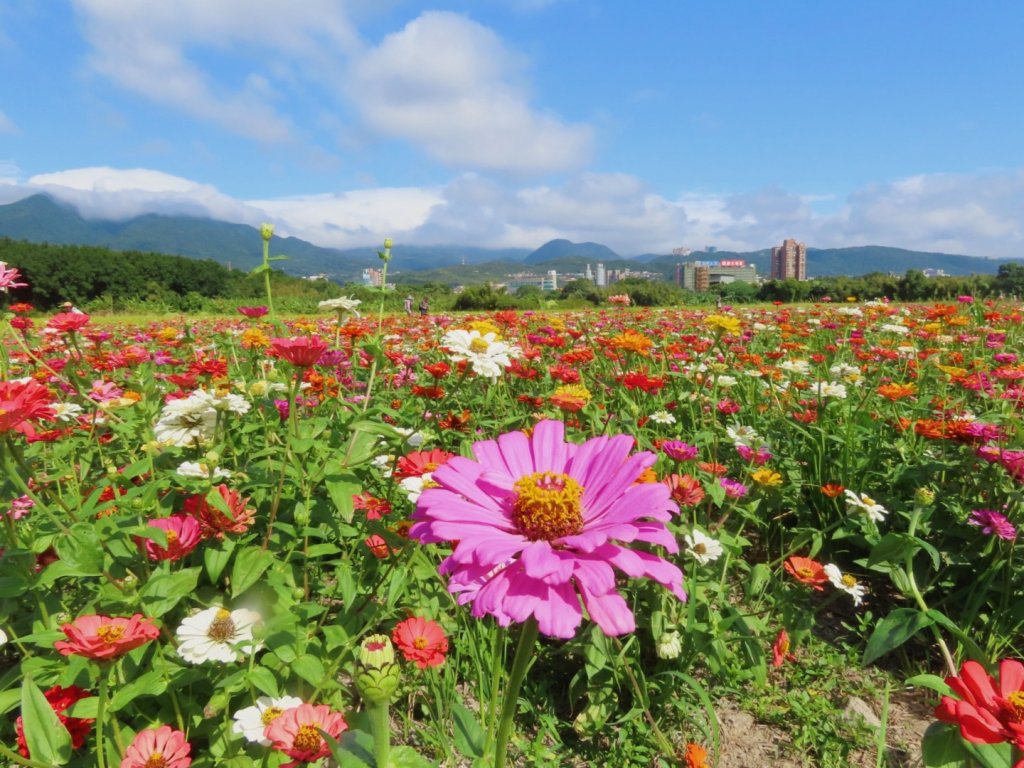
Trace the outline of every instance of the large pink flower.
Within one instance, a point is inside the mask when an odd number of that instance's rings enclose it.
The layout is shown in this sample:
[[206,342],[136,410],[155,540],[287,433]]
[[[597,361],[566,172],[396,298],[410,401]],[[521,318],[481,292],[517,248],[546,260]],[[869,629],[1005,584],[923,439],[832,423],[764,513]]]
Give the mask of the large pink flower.
[[292,758],[292,762],[285,764],[280,768],[293,768],[301,763],[312,763],[330,754],[330,749],[321,734],[321,730],[336,739],[348,727],[342,714],[331,710],[327,705],[312,705],[304,703],[297,707],[287,710],[265,727],[265,738],[271,741],[271,746]]
[[634,615],[616,588],[616,567],[629,576],[653,578],[685,601],[680,568],[649,552],[630,549],[617,542],[648,542],[677,553],[678,545],[664,524],[678,510],[665,484],[636,482],[657,457],[648,451],[629,456],[634,441],[630,436],[596,437],[580,445],[565,442],[562,422],[545,420],[536,425],[531,438],[517,431],[474,444],[475,461],[458,455],[433,471],[433,486],[420,495],[409,535],[423,542],[458,541],[455,551],[441,564],[441,573],[450,574],[449,589],[461,604],[472,603],[473,616],[494,615],[501,626],[535,617],[542,634],[564,638],[573,637],[582,619],[582,606],[607,635],[620,635],[635,630]]
[[191,763],[190,753],[191,747],[182,732],[174,729],[167,725],[163,725],[158,728],[140,731],[126,750],[119,768],[152,768],[157,765],[161,768],[187,768]]

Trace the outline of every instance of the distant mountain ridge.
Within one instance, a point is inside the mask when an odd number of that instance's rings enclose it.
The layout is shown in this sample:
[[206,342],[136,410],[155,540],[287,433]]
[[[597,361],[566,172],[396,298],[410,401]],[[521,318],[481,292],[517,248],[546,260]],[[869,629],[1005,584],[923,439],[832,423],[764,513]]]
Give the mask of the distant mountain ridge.
[[[248,271],[261,263],[261,241],[257,227],[194,216],[147,214],[120,222],[85,219],[74,207],[40,194],[0,207],[0,237],[35,242],[104,246],[119,251],[142,251],[209,259]],[[418,246],[396,243],[389,272],[399,281],[416,282],[433,279],[455,282],[499,281],[519,266],[534,271],[581,272],[586,263],[654,272],[671,281],[677,263],[695,260],[743,259],[755,265],[759,274],[767,276],[770,270],[770,248],[749,252],[694,252],[687,256],[645,254],[627,259],[606,246],[595,242],[574,243],[566,239],[555,239],[532,251],[521,248],[496,249],[457,245]],[[858,275],[874,272],[904,273],[910,269],[940,269],[951,275],[995,274],[1000,264],[1015,260],[997,260],[963,255],[921,252],[885,246],[872,245],[830,249],[808,248],[808,277]],[[274,265],[290,274],[305,276],[322,274],[338,282],[358,281],[364,268],[381,266],[374,247],[344,249],[324,248],[292,236],[272,240],[271,251],[289,258]]]

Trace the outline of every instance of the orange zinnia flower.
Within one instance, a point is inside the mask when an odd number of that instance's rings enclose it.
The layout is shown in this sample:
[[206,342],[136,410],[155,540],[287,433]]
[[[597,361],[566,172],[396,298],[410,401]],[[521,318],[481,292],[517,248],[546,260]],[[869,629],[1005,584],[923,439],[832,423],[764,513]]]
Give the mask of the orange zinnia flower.
[[845,487],[841,484],[832,482],[821,486],[820,489],[824,495],[830,498],[836,498],[844,493]]
[[809,558],[798,556],[793,556],[786,559],[784,566],[785,570],[796,579],[802,583],[810,586],[817,591],[824,591],[824,585],[829,580],[821,564]]
[[707,759],[707,751],[704,747],[692,742],[687,744],[684,756],[684,768],[708,768]]

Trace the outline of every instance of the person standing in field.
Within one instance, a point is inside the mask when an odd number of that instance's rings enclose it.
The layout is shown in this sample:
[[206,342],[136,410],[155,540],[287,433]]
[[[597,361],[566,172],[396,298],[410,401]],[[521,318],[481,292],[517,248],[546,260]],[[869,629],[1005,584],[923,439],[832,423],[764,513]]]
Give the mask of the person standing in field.
[[429,301],[427,297],[424,297],[421,301],[419,305],[419,311],[421,316],[427,316],[429,309]]
[[412,311],[413,299],[412,295],[407,295],[404,301],[404,311],[407,316],[412,316]]

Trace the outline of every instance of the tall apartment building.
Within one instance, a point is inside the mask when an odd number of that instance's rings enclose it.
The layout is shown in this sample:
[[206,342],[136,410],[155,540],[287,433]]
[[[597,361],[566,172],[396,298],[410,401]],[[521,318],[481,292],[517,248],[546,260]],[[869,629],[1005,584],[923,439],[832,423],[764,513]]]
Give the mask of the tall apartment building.
[[770,277],[774,280],[792,279],[802,281],[807,280],[806,269],[806,247],[804,243],[799,243],[793,239],[785,239],[781,247],[772,247]]

